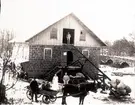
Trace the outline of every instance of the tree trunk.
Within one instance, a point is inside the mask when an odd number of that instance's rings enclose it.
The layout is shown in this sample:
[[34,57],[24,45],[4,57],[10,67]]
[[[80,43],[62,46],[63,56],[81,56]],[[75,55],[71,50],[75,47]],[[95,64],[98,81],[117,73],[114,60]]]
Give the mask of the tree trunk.
[[6,96],[5,97],[6,90],[5,85],[4,85],[0,83],[0,102],[5,102]]
[[0,83],[0,103],[3,102],[7,101],[6,100],[6,88],[4,84],[3,83],[4,78],[6,70],[6,66],[8,62],[8,59],[3,65],[2,73],[2,77]]

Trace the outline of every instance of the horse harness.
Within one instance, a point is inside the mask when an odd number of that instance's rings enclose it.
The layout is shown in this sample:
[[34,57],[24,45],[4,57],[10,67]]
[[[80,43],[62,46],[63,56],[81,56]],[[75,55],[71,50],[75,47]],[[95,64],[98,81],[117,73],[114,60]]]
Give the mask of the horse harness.
[[66,97],[70,96],[74,96],[82,94],[84,92],[78,92],[80,93],[73,94],[62,96],[55,97],[58,98]]
[[[77,84],[77,86],[80,92],[81,88],[81,84]],[[85,87],[84,89],[85,93],[87,91]]]

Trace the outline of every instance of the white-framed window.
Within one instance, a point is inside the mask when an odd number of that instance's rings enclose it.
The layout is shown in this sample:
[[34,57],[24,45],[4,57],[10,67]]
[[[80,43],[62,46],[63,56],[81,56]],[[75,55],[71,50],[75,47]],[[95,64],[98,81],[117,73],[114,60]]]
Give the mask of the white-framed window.
[[52,59],[52,48],[44,48],[44,52],[43,57],[45,59]]
[[57,28],[52,28],[50,34],[50,39],[57,39]]
[[80,41],[86,41],[86,31],[85,30],[81,30],[80,33]]
[[87,49],[83,50],[82,49],[82,54],[86,56],[88,59],[89,57],[89,50],[85,50]]

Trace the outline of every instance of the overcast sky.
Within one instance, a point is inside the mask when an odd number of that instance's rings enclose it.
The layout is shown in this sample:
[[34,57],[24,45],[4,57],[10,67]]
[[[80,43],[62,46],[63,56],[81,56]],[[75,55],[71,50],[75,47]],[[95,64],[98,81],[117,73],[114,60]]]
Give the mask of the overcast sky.
[[119,39],[125,36],[128,36],[130,32],[131,33],[135,31],[135,0],[1,0],[2,4],[1,14],[0,17],[0,28],[2,29],[4,28],[9,30],[13,30],[16,36],[21,36],[20,38],[34,35],[54,22],[62,18],[72,12],[73,13],[100,38],[104,41],[107,40],[114,40]]

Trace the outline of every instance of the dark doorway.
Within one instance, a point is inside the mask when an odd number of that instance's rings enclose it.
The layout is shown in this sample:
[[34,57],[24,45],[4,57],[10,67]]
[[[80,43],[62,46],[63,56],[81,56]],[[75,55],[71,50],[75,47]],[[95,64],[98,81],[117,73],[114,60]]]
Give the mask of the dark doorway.
[[71,51],[67,51],[67,65],[73,62],[73,53]]
[[[63,32],[63,43],[68,44],[74,44],[74,29],[65,29],[64,27]],[[69,36],[69,37],[68,38],[68,36]],[[69,40],[68,41],[68,39],[69,39]]]

